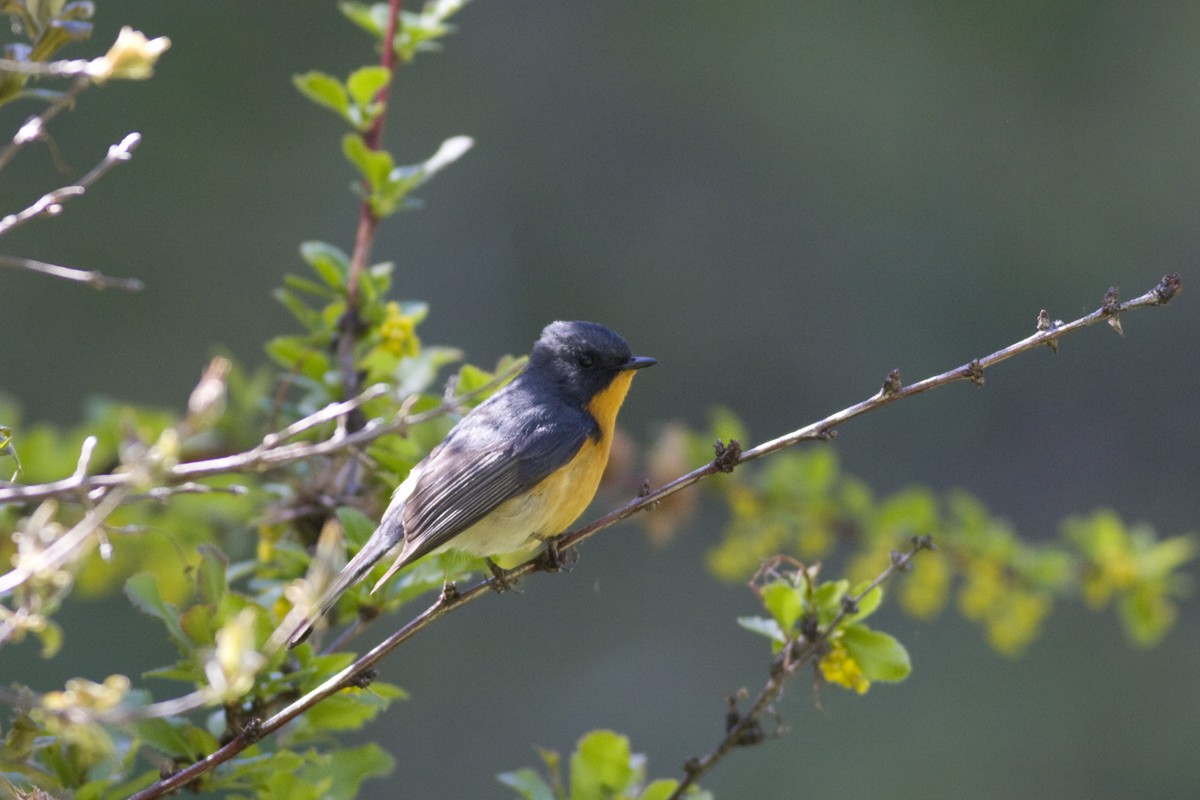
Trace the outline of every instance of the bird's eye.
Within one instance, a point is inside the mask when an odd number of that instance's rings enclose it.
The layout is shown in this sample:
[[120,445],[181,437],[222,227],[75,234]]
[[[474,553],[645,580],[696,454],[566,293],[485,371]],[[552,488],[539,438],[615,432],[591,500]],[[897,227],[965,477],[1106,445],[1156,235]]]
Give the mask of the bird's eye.
[[588,352],[584,352],[579,355],[577,361],[579,366],[586,369],[592,367],[594,363],[594,358],[592,354]]

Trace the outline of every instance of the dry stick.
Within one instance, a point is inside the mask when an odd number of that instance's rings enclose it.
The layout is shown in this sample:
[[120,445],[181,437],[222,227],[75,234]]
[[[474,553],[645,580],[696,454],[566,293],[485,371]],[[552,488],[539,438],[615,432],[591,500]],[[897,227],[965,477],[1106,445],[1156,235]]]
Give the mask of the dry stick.
[[[1045,312],[1039,315],[1039,332],[996,353],[904,388],[900,386],[898,371],[892,371],[882,389],[871,398],[803,428],[745,451],[735,442],[719,444],[717,456],[712,462],[637,498],[581,528],[557,538],[552,549],[556,553],[576,545],[604,529],[682,489],[719,472],[728,472],[738,465],[807,439],[828,439],[834,428],[847,420],[894,401],[961,379],[982,383],[982,370],[1024,351],[1053,343],[1064,335],[1103,320],[1114,320],[1119,313],[1139,308],[1166,304],[1182,289],[1179,274],[1167,274],[1152,291],[1125,303],[1116,303],[1115,292],[1110,289],[1101,308],[1085,317],[1063,324],[1044,322]],[[151,800],[185,785],[232,758],[325,699],[350,685],[365,686],[374,678],[373,668],[384,656],[441,617],[494,591],[486,580],[462,592],[449,584],[435,602],[426,610],[354,662],[315,689],[263,721],[253,720],[238,736],[208,756],[136,794],[129,800]],[[517,579],[539,571],[555,571],[561,567],[558,559],[542,554],[507,571],[508,579]]]
[[92,85],[91,79],[85,76],[78,78],[40,114],[29,118],[20,128],[9,144],[0,153],[0,169],[4,168],[24,145],[43,136],[46,124],[66,108],[73,104],[77,96],[85,89]]
[[[62,212],[62,206],[65,201],[80,196],[117,164],[131,159],[133,151],[141,141],[140,133],[133,132],[128,134],[118,143],[110,146],[104,158],[76,183],[48,192],[22,211],[0,218],[0,237],[24,223],[39,216],[56,216]],[[77,269],[26,258],[10,256],[0,256],[0,266],[27,270],[89,285],[98,290],[113,288],[128,291],[139,291],[144,288],[140,279],[111,277],[97,271]],[[26,126],[36,121],[34,127],[40,130],[45,121],[41,118],[34,117]],[[14,144],[22,137],[19,133]]]

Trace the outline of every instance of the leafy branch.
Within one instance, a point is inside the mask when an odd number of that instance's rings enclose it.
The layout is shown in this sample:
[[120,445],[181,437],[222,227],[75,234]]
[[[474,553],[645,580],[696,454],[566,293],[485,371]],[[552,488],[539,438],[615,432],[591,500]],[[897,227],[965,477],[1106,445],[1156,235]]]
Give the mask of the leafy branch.
[[[775,639],[777,653],[770,667],[768,680],[745,712],[738,712],[735,698],[730,698],[725,735],[713,749],[702,757],[689,759],[685,765],[685,777],[666,800],[681,799],[691,786],[737,748],[760,743],[766,736],[763,719],[801,668],[814,663],[830,652],[830,644],[848,622],[862,620],[882,599],[878,588],[896,572],[908,570],[915,555],[922,550],[935,549],[931,538],[923,536],[914,538],[908,552],[893,551],[888,566],[871,582],[851,594],[838,584],[816,585],[816,568],[800,565],[794,577],[769,583],[759,591],[765,606],[775,614],[768,635]],[[871,631],[873,649],[895,651],[900,645],[884,634]],[[907,656],[901,669],[889,664],[897,678],[907,673]],[[832,619],[822,621],[821,612],[835,607]],[[782,590],[773,594],[782,601],[765,596],[770,589]],[[856,675],[860,686],[863,677]]]

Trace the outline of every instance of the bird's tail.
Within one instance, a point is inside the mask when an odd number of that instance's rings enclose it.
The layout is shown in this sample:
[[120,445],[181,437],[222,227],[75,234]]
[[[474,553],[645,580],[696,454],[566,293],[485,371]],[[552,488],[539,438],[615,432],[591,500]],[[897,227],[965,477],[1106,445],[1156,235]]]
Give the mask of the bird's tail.
[[289,650],[304,642],[311,633],[315,623],[330,611],[344,592],[362,579],[377,561],[384,557],[395,545],[404,539],[402,519],[403,504],[394,504],[388,510],[379,526],[363,547],[347,564],[323,595],[316,612],[303,619],[288,637],[287,644]]

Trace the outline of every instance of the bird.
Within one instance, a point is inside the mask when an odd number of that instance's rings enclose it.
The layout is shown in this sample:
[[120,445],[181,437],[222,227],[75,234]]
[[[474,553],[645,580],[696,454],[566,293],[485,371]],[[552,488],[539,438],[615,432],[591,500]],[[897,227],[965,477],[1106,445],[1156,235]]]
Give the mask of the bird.
[[376,530],[335,579],[316,606],[317,611],[303,619],[287,638],[290,649],[307,639],[316,621],[329,612],[341,594],[364,578],[376,562],[396,551],[393,563],[371,590],[376,591],[402,568],[431,553],[450,549],[487,559],[533,547],[562,533],[578,518],[593,499],[610,455],[617,415],[637,371],[657,363],[655,358],[634,355],[624,339],[602,323],[558,320],[546,326],[533,347],[525,367],[515,379],[466,414],[398,486]]

